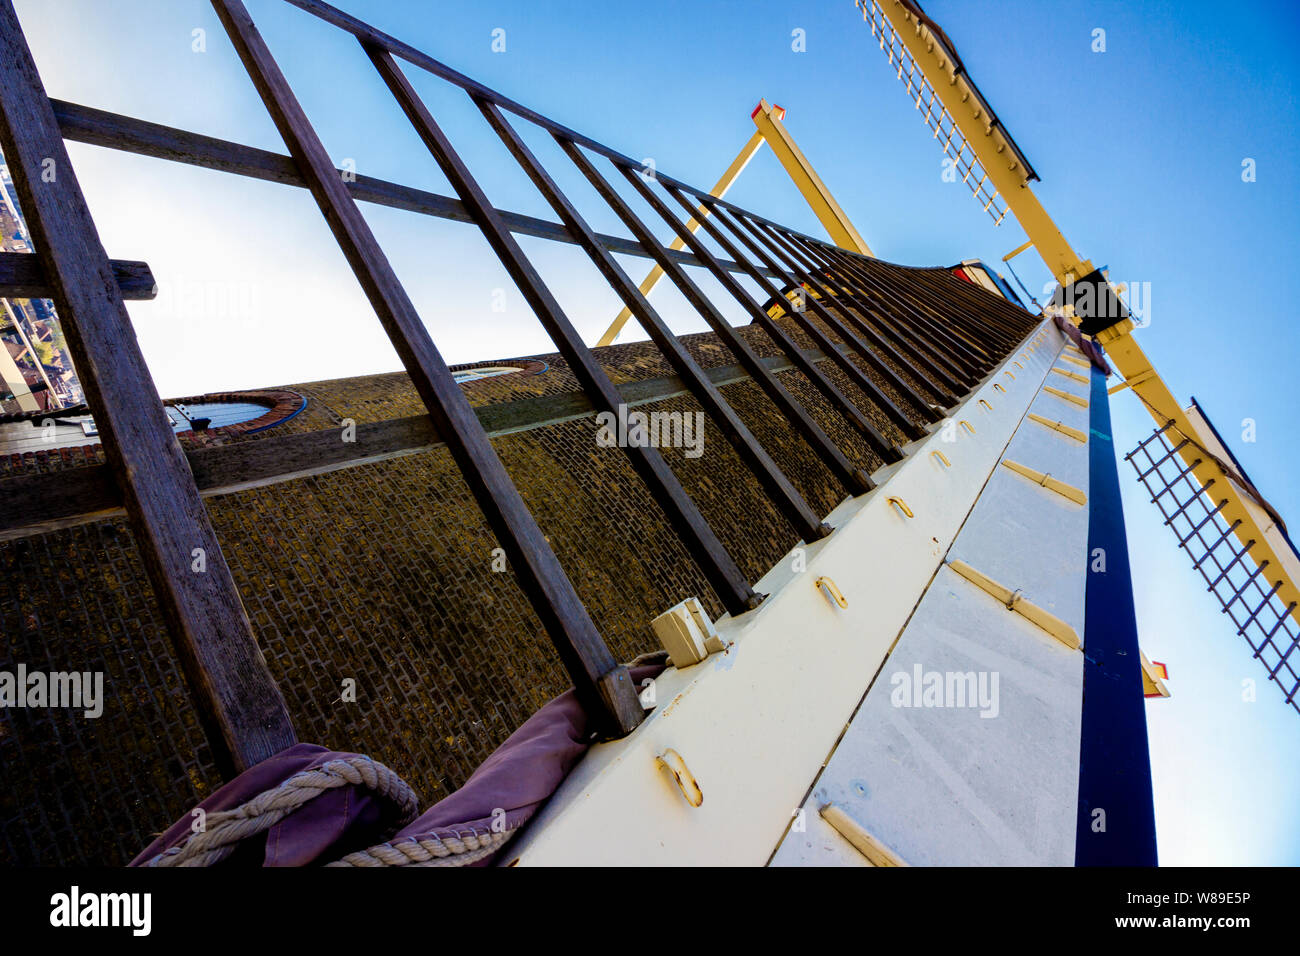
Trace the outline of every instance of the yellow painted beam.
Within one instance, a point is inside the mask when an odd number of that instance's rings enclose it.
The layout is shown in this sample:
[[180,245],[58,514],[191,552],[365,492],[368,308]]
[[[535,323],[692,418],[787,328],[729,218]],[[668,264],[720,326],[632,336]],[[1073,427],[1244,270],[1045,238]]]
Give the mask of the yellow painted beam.
[[1164,677],[1159,670],[1148,658],[1145,653],[1140,651],[1140,656],[1143,678],[1144,696],[1148,698],[1156,697],[1167,698],[1172,695],[1164,683]]
[[1087,400],[1082,397],[1061,389],[1051,386],[1044,386],[1043,391],[1079,406],[1086,408],[1089,404]]
[[932,87],[959,130],[979,159],[996,191],[1002,197],[1057,280],[1065,285],[1093,271],[1092,264],[1078,256],[1030,188],[1027,171],[1017,158],[1016,151],[1000,126],[992,121],[988,106],[963,72],[958,72],[942,40],[916,18],[909,7],[898,0],[862,0],[876,3]]
[[1089,384],[1090,380],[1085,376],[1062,367],[1056,366],[1051,369],[1051,372],[1058,374],[1068,379],[1085,384]]
[[[763,144],[764,139],[761,133],[755,132],[738,154],[721,177],[710,191],[711,195],[722,198],[734,183]],[[597,342],[598,346],[612,345],[632,315],[631,310],[625,306]],[[663,268],[656,264],[647,275],[638,288],[643,296],[648,296],[664,274]],[[684,240],[676,236],[668,247],[674,250],[682,250],[685,246]],[[696,232],[701,224],[695,217],[688,221],[686,228],[692,233]],[[707,209],[700,205],[696,214],[700,219],[709,215]]]
[[1215,503],[1226,501],[1219,513],[1229,526],[1239,521],[1234,533],[1243,548],[1252,541],[1248,554],[1258,564],[1268,561],[1268,568],[1262,576],[1270,583],[1281,582],[1275,595],[1284,607],[1293,604],[1292,617],[1300,624],[1300,561],[1271,516],[1204,451],[1217,444],[1206,429],[1197,427],[1177,401],[1132,335],[1135,325],[1132,319],[1128,319],[1097,334],[1096,339],[1105,349],[1109,360],[1128,382],[1131,390],[1141,399],[1157,425],[1171,424],[1166,434],[1176,447],[1184,437],[1192,440],[1177,452],[1203,487],[1213,480],[1211,496]]
[[780,107],[775,107],[761,99],[752,116],[754,123],[834,242],[840,247],[871,256],[872,252],[781,122],[784,112]]
[[1029,413],[1027,417],[1032,420],[1082,443],[1086,443],[1088,439],[1087,434],[1080,430],[1067,426],[1060,422],[1035,413]]
[[1043,487],[1056,493],[1078,504],[1086,504],[1087,498],[1083,491],[1053,477],[1049,474],[1038,471],[1023,464],[1009,459],[1003,458],[1002,465]]
[[[1080,258],[1030,189],[1028,175],[1014,147],[965,73],[956,69],[953,52],[916,14],[913,7],[898,0],[858,0],[859,5],[873,6],[892,27],[959,131],[1056,279],[1064,287],[1095,270],[1090,261]],[[1202,487],[1213,481],[1214,500],[1227,500],[1220,512],[1229,525],[1237,522],[1235,535],[1243,547],[1252,542],[1248,554],[1259,564],[1268,561],[1266,576],[1270,583],[1280,582],[1276,596],[1300,624],[1300,561],[1269,514],[1202,449],[1215,444],[1212,435],[1191,421],[1135,340],[1133,320],[1126,319],[1094,336],[1125,382],[1110,389],[1111,394],[1126,387],[1139,397],[1159,428],[1168,425],[1176,447],[1183,437],[1193,440],[1178,452]],[[1086,399],[1049,386],[1043,390],[1086,408]],[[1004,258],[1008,259],[1024,250],[1023,245]]]
[[871,834],[841,808],[832,803],[822,807],[819,812],[820,816],[868,860],[874,867],[905,867],[909,865],[889,848]]
[[1002,261],[1006,262],[1030,248],[1033,244],[1032,240],[1028,240],[1011,252],[1002,257]]
[[1063,620],[1024,598],[1021,591],[1006,587],[961,560],[953,559],[946,563],[956,573],[984,591],[1011,610],[1018,613],[1071,650],[1079,649],[1082,643],[1075,630]]

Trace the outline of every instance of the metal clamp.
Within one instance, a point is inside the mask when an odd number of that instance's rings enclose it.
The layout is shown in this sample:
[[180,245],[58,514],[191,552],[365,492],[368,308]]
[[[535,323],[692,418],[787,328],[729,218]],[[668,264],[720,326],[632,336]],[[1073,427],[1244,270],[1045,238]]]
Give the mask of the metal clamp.
[[831,578],[822,575],[815,580],[815,586],[819,588],[832,602],[838,605],[842,609],[847,607],[847,603],[845,598]]
[[676,751],[670,748],[656,757],[658,765],[667,769],[671,772],[678,787],[689,804],[693,807],[698,808],[703,804],[703,793],[698,783],[687,767],[684,761]]
[[914,514],[904,501],[899,496],[891,496],[886,499],[888,503],[898,508],[906,518],[910,519],[914,517]]

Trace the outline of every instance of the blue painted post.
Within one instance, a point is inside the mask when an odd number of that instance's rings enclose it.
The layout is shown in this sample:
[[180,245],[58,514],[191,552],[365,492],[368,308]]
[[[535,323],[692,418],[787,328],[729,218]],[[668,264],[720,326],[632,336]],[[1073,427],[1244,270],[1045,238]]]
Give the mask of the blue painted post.
[[1130,566],[1104,373],[1092,370],[1090,405],[1088,575],[1085,610],[1084,683],[1076,853],[1076,866],[1156,866],[1157,858],[1153,797],[1144,698]]

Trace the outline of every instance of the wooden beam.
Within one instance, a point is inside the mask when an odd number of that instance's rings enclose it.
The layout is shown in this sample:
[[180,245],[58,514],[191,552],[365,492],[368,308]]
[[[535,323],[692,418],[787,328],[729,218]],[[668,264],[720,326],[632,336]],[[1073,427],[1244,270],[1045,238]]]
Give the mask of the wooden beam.
[[[706,321],[720,341],[736,356],[740,365],[771,400],[777,410],[842,482],[845,490],[852,494],[858,493],[859,486],[852,480],[854,469],[840,450],[758,356],[748,341],[738,333],[704,293],[679,265],[664,256],[658,256],[656,262],[687,300]],[[558,139],[560,146],[615,213],[638,239],[648,241],[653,238],[649,225],[641,220],[576,144]],[[683,225],[651,194],[676,224],[674,229],[694,237],[689,223]]]
[[[304,189],[308,186],[291,157],[268,151],[56,99],[50,99],[64,139]],[[359,174],[345,184],[353,199],[463,223],[472,223],[472,217],[458,199]],[[577,240],[562,224],[506,210],[497,210],[503,221],[513,233],[574,244]],[[645,258],[653,257],[639,242],[606,234],[597,234],[598,239],[609,251]],[[683,265],[702,265],[694,255],[668,248],[666,253]],[[733,272],[744,271],[737,263],[723,260],[723,267]]]
[[588,223],[495,105],[481,100],[478,105],[492,127],[570,231],[580,237],[582,246],[606,281],[617,292],[677,375],[687,384],[697,402],[763,488],[771,502],[805,542],[810,543],[831,533],[735,412],[661,316],[609,252],[600,245]]
[[[0,253],[0,298],[19,299],[47,299],[52,297],[52,289],[39,256],[23,253]],[[112,260],[110,264],[121,298],[125,300],[150,300],[155,298],[157,290],[154,277],[147,263],[136,261]]]
[[[235,444],[194,449],[185,453],[201,496],[219,496],[446,447],[446,443],[427,414],[358,425],[354,442],[341,442],[337,429],[261,438]],[[0,480],[0,542],[125,514],[121,495],[106,465],[93,465],[46,474],[17,475]],[[478,407],[473,411],[489,437],[497,437],[592,417],[595,411],[589,399],[579,391]],[[685,383],[675,375],[616,385],[626,406],[635,407],[689,394]],[[716,388],[751,379],[740,364],[704,370]],[[794,368],[793,364],[781,356],[758,359],[771,375]],[[811,362],[826,361],[826,355],[813,349],[805,352]]]
[[[888,463],[901,460],[904,456],[902,451],[885,438],[866,414],[817,368],[810,367],[804,371],[812,383],[848,423],[866,440],[869,447]],[[736,230],[729,219],[722,219],[723,203],[707,198],[703,203],[713,211],[712,217],[699,220],[702,228],[726,254],[747,267],[747,273],[769,299],[781,300],[784,293],[759,271],[761,267],[745,257],[744,253],[729,241],[718,226],[720,220],[731,231]],[[869,395],[874,386],[857,365],[837,350],[828,335],[801,313],[791,311],[790,318],[810,339],[831,356],[838,366]],[[786,342],[789,336],[760,309],[757,318],[778,345],[797,361],[798,346],[792,350]],[[662,181],[661,185],[689,216],[695,208],[680,190]],[[792,285],[788,277],[781,275],[779,282]],[[738,237],[754,248],[748,239],[735,232]],[[774,263],[764,262],[767,269],[775,269]],[[627,179],[630,172],[624,168],[623,175]]]
[[[756,130],[710,191],[711,195],[722,198],[742,173],[764,142],[762,134]],[[597,342],[598,346],[612,345],[634,313],[625,305]],[[665,273],[665,268],[657,263],[638,286],[641,294],[648,297]],[[682,250],[685,246],[685,241],[678,237],[672,240],[668,248],[672,250]],[[698,229],[698,222],[692,218],[685,226],[691,233]],[[700,206],[696,214],[702,217],[709,214],[707,208]],[[575,144],[569,144],[575,150],[579,149]],[[562,147],[568,141],[560,140]]]
[[875,867],[908,867],[907,863],[842,809],[834,804],[827,804],[819,809],[819,815],[837,832],[842,836]]
[[785,110],[776,109],[763,98],[752,113],[752,119],[793,182],[837,246],[874,258],[873,253],[781,122]]
[[296,742],[286,707],[258,647],[229,570],[139,348],[109,260],[103,248],[11,1],[0,0],[0,69],[6,79],[0,101],[0,141],[73,358],[104,445],[110,473],[120,489],[141,559],[161,608],[215,758],[223,772],[245,769]]
[[[616,166],[617,170],[651,208],[701,259],[717,281],[750,316],[753,320],[815,386],[821,388],[828,383],[812,361],[808,360],[800,347],[778,323],[774,322],[760,306],[752,294],[718,263],[713,253],[642,179],[640,175],[625,167]],[[773,396],[775,402],[801,430],[846,490],[855,495],[864,494],[875,486],[865,471],[850,461],[796,400],[786,404]],[[833,407],[840,408],[831,395],[827,395]],[[709,230],[706,219],[699,219],[700,224]],[[717,240],[718,233],[714,229],[710,234]],[[691,203],[684,203],[687,211],[691,211]]]
[[[473,214],[483,236],[568,365],[572,374],[599,412],[618,416],[621,398],[607,374],[586,345],[557,299],[509,230],[505,226],[471,171],[447,138],[388,51],[366,45],[366,52],[461,200]],[[620,449],[727,610],[736,616],[758,605],[760,599],[710,526],[683,488],[657,448],[638,442],[626,442]]]
[[436,426],[504,551],[521,587],[551,639],[596,730],[612,736],[629,733],[645,716],[626,668],[616,662],[505,469],[388,260],[275,61],[241,0],[210,0],[271,117]]

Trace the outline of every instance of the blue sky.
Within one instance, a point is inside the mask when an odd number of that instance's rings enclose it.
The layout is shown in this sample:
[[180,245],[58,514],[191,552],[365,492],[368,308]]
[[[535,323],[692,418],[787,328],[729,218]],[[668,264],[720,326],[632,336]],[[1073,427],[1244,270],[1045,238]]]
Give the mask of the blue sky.
[[[1139,335],[1176,395],[1200,399],[1252,477],[1281,513],[1300,523],[1293,374],[1293,298],[1286,283],[1300,230],[1300,164],[1296,151],[1299,5],[1283,0],[1243,3],[1008,0],[930,0],[925,8],[954,39],[969,69],[1042,178],[1035,191],[1075,247],[1122,282],[1150,284],[1149,326]],[[787,126],[878,256],[907,264],[949,264],[970,256],[996,262],[1025,238],[1013,220],[996,229],[962,186],[941,181],[941,155],[850,2],[585,2],[438,4],[413,0],[341,0],[341,6],[484,82],[680,179],[710,186],[752,131],[749,113],[760,96],[787,107]],[[165,396],[393,370],[399,364],[305,192],[73,145],[73,158],[111,255],[149,260],[164,286],[160,301],[130,306],[147,359]],[[1256,703],[1241,701],[1241,680],[1262,675],[1121,462],[1143,648],[1170,667],[1173,698],[1148,705],[1163,863],[1299,863],[1300,721],[1273,686],[1260,686]],[[15,0],[51,95],[278,151],[283,147],[207,3],[199,0]],[[246,0],[332,155],[365,173],[447,193],[449,188],[351,39],[277,0]],[[443,352],[453,362],[548,351],[550,345],[478,236],[471,228],[369,207],[365,211]],[[551,216],[459,91],[410,74],[498,206]],[[575,249],[524,241],[582,332],[593,342],[619,306]],[[769,154],[760,153],[729,198],[819,236],[818,223]],[[1118,450],[1130,450],[1152,425],[1131,395],[1112,399]],[[679,333],[704,327],[665,289],[654,300]],[[1036,295],[1050,276],[1031,253],[1014,264]],[[1257,422],[1257,441],[1242,443],[1240,422]],[[806,53],[790,49],[794,29],[805,31]],[[1091,50],[1097,28],[1107,31],[1105,53]],[[1246,158],[1255,160],[1256,182],[1241,181]],[[505,30],[505,52],[490,49],[496,28]],[[550,160],[555,150],[530,132],[529,140]],[[621,233],[608,215],[597,226]],[[506,311],[491,308],[504,288]]]

